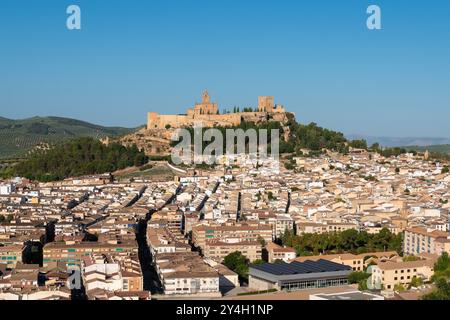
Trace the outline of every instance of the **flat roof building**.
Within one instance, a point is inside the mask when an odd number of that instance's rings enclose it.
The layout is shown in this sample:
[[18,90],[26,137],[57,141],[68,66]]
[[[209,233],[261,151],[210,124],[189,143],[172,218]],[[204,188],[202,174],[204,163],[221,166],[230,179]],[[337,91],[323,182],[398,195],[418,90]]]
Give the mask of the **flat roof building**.
[[290,291],[315,288],[321,288],[348,285],[348,276],[352,271],[351,267],[326,260],[321,259],[316,261],[312,261],[308,260],[303,262],[299,262],[295,261],[291,263],[279,262],[281,263],[270,263],[254,266],[250,266],[249,275],[249,287],[256,290],[268,290],[272,289]]

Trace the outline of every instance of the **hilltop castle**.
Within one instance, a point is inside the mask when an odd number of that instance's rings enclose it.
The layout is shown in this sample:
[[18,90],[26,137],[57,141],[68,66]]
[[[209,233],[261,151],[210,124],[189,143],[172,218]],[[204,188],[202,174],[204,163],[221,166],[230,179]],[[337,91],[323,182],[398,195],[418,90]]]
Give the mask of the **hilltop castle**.
[[185,126],[192,126],[196,123],[201,122],[205,127],[222,126],[233,126],[238,125],[244,121],[260,122],[275,121],[283,121],[286,117],[286,113],[282,105],[274,105],[274,97],[268,96],[262,96],[258,97],[258,107],[257,111],[247,112],[239,112],[223,114],[219,114],[218,104],[210,101],[210,97],[208,91],[204,91],[201,103],[196,103],[193,108],[188,109],[186,114],[176,115],[161,115],[155,112],[148,112],[147,129],[158,129],[179,128]]

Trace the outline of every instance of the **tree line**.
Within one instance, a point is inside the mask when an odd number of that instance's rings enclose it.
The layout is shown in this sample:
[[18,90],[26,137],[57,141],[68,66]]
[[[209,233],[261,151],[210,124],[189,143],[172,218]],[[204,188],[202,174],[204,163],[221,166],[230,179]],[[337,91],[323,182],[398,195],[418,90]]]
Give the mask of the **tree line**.
[[384,227],[379,233],[371,234],[365,231],[359,231],[351,229],[340,232],[331,232],[319,234],[315,233],[308,233],[296,236],[292,230],[287,230],[278,241],[281,244],[295,249],[298,256],[305,256],[323,254],[329,254],[350,252],[356,254],[381,251],[397,251],[400,255],[402,251],[402,233],[394,234]]
[[62,180],[66,178],[94,174],[99,174],[111,172],[131,166],[141,166],[148,162],[148,158],[143,151],[138,149],[136,145],[126,147],[118,143],[113,143],[106,145],[93,138],[84,137],[72,140],[59,144],[48,150],[36,151],[29,155],[25,161],[19,163],[11,169],[13,175],[20,176],[30,179],[44,182]]

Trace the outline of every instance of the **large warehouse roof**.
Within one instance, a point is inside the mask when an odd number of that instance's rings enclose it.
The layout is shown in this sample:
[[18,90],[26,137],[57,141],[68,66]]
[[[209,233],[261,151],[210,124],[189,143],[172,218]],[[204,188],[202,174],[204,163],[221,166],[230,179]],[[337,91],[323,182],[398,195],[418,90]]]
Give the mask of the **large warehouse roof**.
[[351,270],[351,267],[326,260],[320,259],[316,261],[306,260],[308,261],[300,262],[295,261],[291,263],[279,262],[281,263],[266,263],[261,265],[251,266],[254,269],[258,270],[275,275],[292,275],[301,274],[318,273],[325,272],[346,271]]

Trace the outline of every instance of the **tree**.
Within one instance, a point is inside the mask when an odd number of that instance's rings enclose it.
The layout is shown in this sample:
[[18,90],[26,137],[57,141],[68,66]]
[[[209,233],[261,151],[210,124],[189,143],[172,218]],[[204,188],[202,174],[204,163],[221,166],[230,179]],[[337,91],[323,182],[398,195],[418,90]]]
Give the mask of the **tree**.
[[439,257],[434,266],[434,272],[433,279],[435,280],[439,278],[449,278],[450,276],[450,258],[447,252],[443,252],[441,256]]
[[281,237],[281,244],[286,246],[293,247],[296,251],[297,255],[303,256],[322,253],[322,254],[331,253],[335,253],[350,252],[359,254],[364,252],[394,250],[400,254],[402,251],[402,232],[396,235],[390,232],[387,228],[383,228],[378,234],[369,234],[365,231],[358,232],[357,230],[351,229],[341,232],[332,232],[320,234],[312,234],[308,233],[299,235],[295,235],[292,230],[286,230]]
[[360,149],[367,149],[367,141],[363,139],[359,140],[353,140],[349,142],[350,147]]
[[226,266],[231,270],[237,273],[240,278],[242,279],[246,279],[248,275],[248,268],[249,262],[247,258],[239,251],[236,251],[231,253],[225,257],[223,262],[225,266]]
[[450,260],[449,256],[447,252],[443,252],[436,262],[434,266],[434,274],[432,279],[437,289],[428,294],[423,296],[422,299],[427,300],[450,300],[450,283],[447,281],[450,277]]
[[343,247],[347,250],[354,250],[357,246],[356,239],[357,241],[358,235],[358,231],[354,229],[350,229],[343,231],[341,234],[341,240]]
[[265,264],[263,263],[267,263],[265,261],[261,259],[258,259],[254,261],[250,264],[252,265],[256,265],[254,266]]
[[416,287],[416,288],[422,285],[423,285],[423,282],[422,278],[414,276],[413,277],[411,280],[411,282],[409,286],[410,288],[412,287]]
[[375,144],[374,142],[370,148],[372,151],[376,152],[380,152],[381,148],[380,149],[380,144],[376,142]]
[[358,281],[358,290],[363,291],[368,290],[367,279],[363,280],[362,279],[359,283]]
[[394,287],[394,291],[402,292],[406,290],[406,289],[403,284],[399,283],[397,284],[395,284]]
[[136,145],[126,147],[118,143],[112,143],[105,145],[93,138],[79,138],[56,145],[49,150],[41,151],[37,151],[29,155],[25,161],[21,162],[14,167],[14,174],[33,180],[37,180],[45,182],[66,179],[64,178],[86,175],[107,173],[130,166],[141,166],[148,162],[148,158],[143,151],[138,149]]
[[450,170],[448,166],[444,166],[441,171],[442,175],[443,174],[449,173]]
[[266,246],[266,242],[265,239],[260,236],[258,236],[257,241],[262,245],[260,246],[264,247]]
[[350,273],[348,277],[348,280],[350,284],[361,283],[359,282],[366,281],[370,276],[370,274],[365,272],[361,272],[355,271],[351,273]]
[[381,153],[384,157],[399,156],[399,155],[407,153],[407,150],[404,148],[395,147],[393,148],[385,148],[385,149],[381,151]]
[[450,284],[447,280],[443,278],[439,278],[435,283],[436,287],[436,289],[431,292],[432,293],[427,294],[422,297],[422,300],[450,300]]

